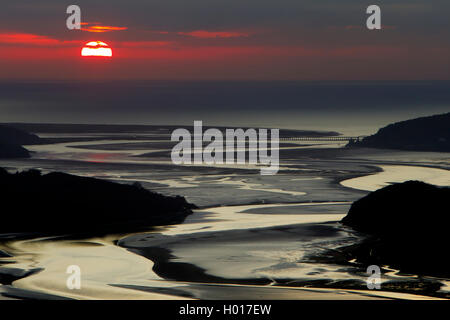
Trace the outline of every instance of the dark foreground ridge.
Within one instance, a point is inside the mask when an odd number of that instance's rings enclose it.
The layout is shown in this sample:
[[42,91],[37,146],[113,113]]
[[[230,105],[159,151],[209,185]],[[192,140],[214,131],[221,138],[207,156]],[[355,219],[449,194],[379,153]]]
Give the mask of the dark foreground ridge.
[[353,203],[346,217],[343,218],[342,223],[356,230],[371,235],[360,244],[345,248],[351,257],[364,264],[381,266],[388,265],[405,272],[450,277],[450,261],[448,257],[448,249],[449,241],[448,232],[450,217],[448,210],[448,199],[450,199],[450,187],[438,187],[418,181],[409,181],[399,184],[394,184],[373,192]]
[[190,214],[195,207],[180,196],[170,197],[146,190],[138,184],[130,185],[116,183],[98,179],[78,176],[56,172],[43,175],[37,170],[33,170],[12,174],[0,167],[0,199],[2,208],[0,216],[0,233],[8,233],[23,232],[59,234],[88,233],[101,234],[111,231],[122,232],[141,229],[152,226],[180,223]]
[[42,143],[41,142],[40,138],[36,135],[8,126],[0,125],[0,158],[25,158],[30,157],[28,150],[21,146],[23,145],[29,145]]
[[427,117],[423,117],[391,124],[379,130],[376,134],[369,136],[358,142],[351,141],[348,146],[394,149],[418,151],[450,152],[450,113],[435,115]]

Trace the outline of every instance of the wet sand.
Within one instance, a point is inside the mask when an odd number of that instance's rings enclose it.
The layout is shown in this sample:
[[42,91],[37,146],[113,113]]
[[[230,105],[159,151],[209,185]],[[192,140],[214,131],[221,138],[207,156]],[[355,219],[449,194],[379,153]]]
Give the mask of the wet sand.
[[[27,271],[41,269],[29,276],[13,281],[12,285],[0,285],[0,292],[10,297],[68,298],[79,299],[345,299],[427,299],[423,290],[413,294],[401,292],[364,290],[367,274],[358,266],[319,262],[311,258],[322,252],[354,242],[362,237],[337,223],[346,213],[352,201],[385,184],[414,177],[423,179],[433,177],[446,185],[450,160],[448,154],[395,152],[380,150],[356,150],[340,149],[335,146],[308,148],[295,145],[280,152],[281,170],[277,176],[260,176],[258,167],[173,166],[165,155],[153,153],[143,156],[144,150],[126,144],[132,140],[126,140],[108,139],[108,135],[101,134],[101,140],[83,142],[65,135],[71,141],[58,144],[35,146],[32,160],[1,160],[0,165],[13,169],[39,168],[44,171],[64,171],[70,173],[107,179],[124,183],[139,181],[144,187],[169,195],[179,194],[201,207],[181,225],[153,229],[143,233],[114,235],[101,238],[79,239],[48,239],[2,240],[0,249],[14,256],[0,258],[0,268],[6,273],[10,267]],[[67,290],[67,265],[80,265],[82,272],[82,290]],[[403,275],[394,269],[383,274],[382,283],[397,281],[408,283],[420,281],[415,275]],[[448,287],[449,279],[431,279],[442,283]],[[154,141],[145,136],[140,136],[141,142]],[[100,144],[108,144],[105,148],[94,148]],[[156,143],[155,150],[162,146]]]
[[344,186],[356,189],[370,191],[374,191],[393,183],[399,183],[411,180],[416,180],[439,186],[450,186],[450,171],[444,169],[414,166],[384,165],[380,165],[381,172],[371,175],[351,179],[340,182]]

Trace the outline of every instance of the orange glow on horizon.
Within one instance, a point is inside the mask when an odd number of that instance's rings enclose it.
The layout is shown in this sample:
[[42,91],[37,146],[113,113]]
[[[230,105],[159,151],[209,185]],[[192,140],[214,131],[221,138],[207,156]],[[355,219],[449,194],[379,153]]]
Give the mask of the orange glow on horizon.
[[82,48],[81,52],[81,56],[86,57],[112,57],[112,49],[105,43],[101,41],[92,41],[88,43]]
[[[88,26],[81,28],[82,31],[95,32],[100,33],[114,31],[119,31],[126,30],[129,28],[125,27],[105,26],[97,25],[93,25],[95,26]],[[86,22],[85,25],[87,24]]]

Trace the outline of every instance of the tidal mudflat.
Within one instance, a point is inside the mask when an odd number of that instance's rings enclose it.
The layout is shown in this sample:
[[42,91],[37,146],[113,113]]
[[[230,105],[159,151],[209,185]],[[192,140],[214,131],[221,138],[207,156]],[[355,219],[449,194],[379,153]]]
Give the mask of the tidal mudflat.
[[[357,264],[325,261],[318,258],[324,251],[337,249],[358,239],[361,235],[340,224],[353,201],[386,184],[416,179],[440,185],[450,185],[450,154],[369,149],[346,149],[339,143],[308,145],[293,142],[284,144],[280,150],[280,170],[276,176],[260,176],[258,166],[174,166],[170,160],[170,143],[167,136],[157,131],[138,134],[123,132],[118,133],[102,132],[90,135],[73,133],[45,133],[52,143],[27,147],[32,153],[31,159],[17,160],[1,160],[0,165],[10,171],[35,168],[44,172],[57,171],[125,183],[139,182],[143,187],[167,195],[180,195],[200,207],[181,224],[157,227],[138,233],[86,237],[66,236],[50,237],[10,234],[2,234],[0,262],[0,293],[6,297],[25,298],[29,297],[91,299],[352,299],[407,299],[444,298],[449,296],[449,280],[408,274],[383,266],[382,290],[368,290],[366,286],[367,272]],[[82,288],[75,291],[66,288],[66,267],[74,264],[79,265],[82,271]]]

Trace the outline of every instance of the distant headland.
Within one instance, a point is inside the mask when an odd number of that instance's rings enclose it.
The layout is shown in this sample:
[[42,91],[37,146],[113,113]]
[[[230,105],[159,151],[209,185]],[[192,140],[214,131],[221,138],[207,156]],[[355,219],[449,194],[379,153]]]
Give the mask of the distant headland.
[[23,130],[15,128],[10,126],[0,125],[0,158],[26,158],[30,157],[29,151],[21,146],[26,145],[30,145],[37,144],[41,143],[41,139],[37,135],[29,133]]
[[347,147],[363,147],[419,151],[450,152],[450,113],[446,113],[432,116],[418,118],[394,123],[380,129],[376,134],[366,137],[360,141],[351,141]]

